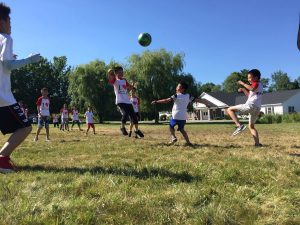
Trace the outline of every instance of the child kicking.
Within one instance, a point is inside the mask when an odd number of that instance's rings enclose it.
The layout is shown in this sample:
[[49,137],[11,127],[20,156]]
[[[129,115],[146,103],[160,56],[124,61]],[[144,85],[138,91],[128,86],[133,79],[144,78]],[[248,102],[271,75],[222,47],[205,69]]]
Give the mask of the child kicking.
[[261,74],[259,70],[253,69],[248,72],[248,78],[249,84],[247,84],[242,81],[237,82],[244,87],[238,89],[239,92],[243,92],[248,98],[245,104],[242,104],[230,107],[227,110],[228,115],[232,118],[237,127],[235,131],[233,132],[232,137],[240,133],[247,128],[246,126],[240,123],[236,115],[236,112],[239,112],[244,115],[250,115],[249,120],[249,128],[252,135],[255,143],[255,147],[261,147],[262,145],[259,141],[259,136],[257,131],[255,127],[255,123],[259,116],[260,115],[261,103],[263,92],[263,86],[260,80]]
[[172,102],[173,100],[174,104],[172,110],[172,117],[169,124],[169,127],[171,135],[171,139],[169,143],[169,144],[173,144],[177,141],[177,137],[175,135],[175,130],[174,128],[177,124],[178,128],[177,131],[180,131],[184,138],[187,146],[193,146],[189,139],[188,135],[184,128],[186,123],[187,115],[187,107],[189,103],[194,102],[199,102],[205,104],[199,99],[197,99],[189,95],[186,91],[188,87],[188,85],[184,82],[182,81],[177,85],[176,90],[176,94],[175,94],[169,98],[165,99],[158,100],[152,101],[152,104],[167,103]]

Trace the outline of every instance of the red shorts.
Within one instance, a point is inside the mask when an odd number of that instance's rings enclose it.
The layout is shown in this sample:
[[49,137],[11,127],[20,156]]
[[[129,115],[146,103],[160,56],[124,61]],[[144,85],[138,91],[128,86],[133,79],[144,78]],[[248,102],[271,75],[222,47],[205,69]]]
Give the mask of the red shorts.
[[87,126],[88,124],[88,128],[95,128],[94,124],[92,123],[88,123]]

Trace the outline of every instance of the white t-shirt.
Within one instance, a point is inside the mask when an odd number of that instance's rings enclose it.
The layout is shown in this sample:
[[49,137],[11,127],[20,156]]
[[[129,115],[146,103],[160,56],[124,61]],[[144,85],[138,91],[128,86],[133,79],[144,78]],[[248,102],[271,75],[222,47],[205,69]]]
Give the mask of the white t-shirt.
[[140,102],[138,97],[131,97],[130,100],[133,106],[135,114],[136,113],[140,112],[139,111],[139,108]]
[[68,119],[68,113],[69,115],[68,110],[69,109],[66,109],[62,108],[60,112],[61,112],[61,119]]
[[94,123],[93,120],[93,113],[88,111],[85,113],[86,121],[86,123]]
[[263,87],[262,83],[258,82],[252,82],[250,86],[254,88],[254,91],[249,91],[249,95],[246,104],[250,105],[254,105],[259,108],[261,107],[261,104],[263,92]]
[[172,118],[178,120],[186,120],[187,118],[187,107],[189,103],[195,100],[195,98],[190,96],[191,95],[187,94],[178,93],[170,97],[173,99],[174,103],[172,110]]
[[74,121],[78,121],[79,119],[78,110],[73,110],[72,113],[72,120]]
[[127,90],[128,84],[127,80],[125,79],[120,80],[118,79],[114,79],[108,82],[113,85],[116,98],[115,103],[118,104],[120,103],[131,104],[131,102],[129,98]]
[[0,34],[0,107],[2,107],[12,105],[16,103],[16,101],[12,93],[11,88],[11,71],[4,69],[3,62],[5,60],[12,60],[14,59],[13,48],[13,42],[12,38],[8,35],[4,34]]
[[40,112],[42,116],[50,116],[50,112],[49,110],[50,104],[50,100],[47,96],[47,98],[43,98],[42,96],[37,100],[36,104],[39,108]]

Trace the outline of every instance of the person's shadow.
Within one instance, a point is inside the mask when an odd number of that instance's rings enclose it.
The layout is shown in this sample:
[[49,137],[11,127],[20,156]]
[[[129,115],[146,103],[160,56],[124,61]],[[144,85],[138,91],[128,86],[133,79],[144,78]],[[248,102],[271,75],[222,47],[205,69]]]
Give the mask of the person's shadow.
[[143,180],[153,178],[157,178],[159,177],[168,179],[172,182],[184,182],[188,183],[196,181],[202,181],[203,177],[201,176],[194,176],[185,171],[181,172],[171,172],[171,171],[159,168],[144,168],[138,169],[130,167],[125,168],[109,167],[105,168],[100,166],[90,168],[70,167],[61,168],[57,167],[50,166],[36,165],[32,166],[26,165],[28,166],[18,166],[19,171],[41,172],[62,173],[71,173],[80,174],[91,173],[92,175],[103,174],[114,175],[134,177]]

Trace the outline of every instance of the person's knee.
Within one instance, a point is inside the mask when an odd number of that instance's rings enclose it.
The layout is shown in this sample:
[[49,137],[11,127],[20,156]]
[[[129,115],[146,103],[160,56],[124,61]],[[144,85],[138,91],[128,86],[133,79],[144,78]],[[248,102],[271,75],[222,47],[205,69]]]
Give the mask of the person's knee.
[[251,123],[250,122],[249,127],[250,131],[251,129],[255,129],[255,125]]

